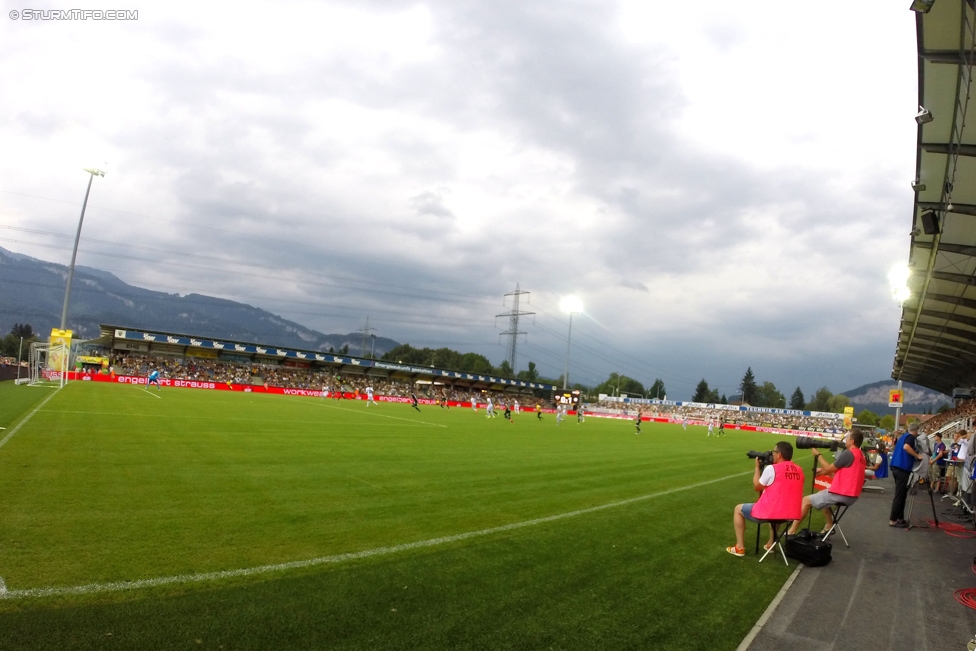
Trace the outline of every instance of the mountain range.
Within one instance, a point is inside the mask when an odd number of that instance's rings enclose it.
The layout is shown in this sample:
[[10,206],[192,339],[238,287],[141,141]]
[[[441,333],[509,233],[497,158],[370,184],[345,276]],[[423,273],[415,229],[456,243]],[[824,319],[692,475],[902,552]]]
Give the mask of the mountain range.
[[[363,356],[371,352],[377,357],[400,344],[392,339],[379,337],[367,342],[364,350],[362,333],[325,334],[256,307],[228,300],[197,294],[180,295],[148,290],[127,284],[111,273],[90,267],[76,266],[71,291],[67,328],[73,330],[78,340],[99,337],[101,324],[160,332],[175,333],[323,352],[348,346],[349,354]],[[59,327],[68,270],[66,266],[15,253],[0,247],[0,334],[7,334],[16,323],[30,324],[38,335],[45,339],[51,329]]]
[[[866,409],[879,415],[894,414],[895,408],[888,407],[889,397],[889,391],[897,389],[897,381],[890,379],[860,386],[849,391],[841,392],[849,398],[855,410],[855,415]],[[929,412],[935,413],[943,404],[953,405],[951,397],[936,391],[917,385],[905,382],[902,387],[904,405],[902,409],[903,413],[919,414]]]

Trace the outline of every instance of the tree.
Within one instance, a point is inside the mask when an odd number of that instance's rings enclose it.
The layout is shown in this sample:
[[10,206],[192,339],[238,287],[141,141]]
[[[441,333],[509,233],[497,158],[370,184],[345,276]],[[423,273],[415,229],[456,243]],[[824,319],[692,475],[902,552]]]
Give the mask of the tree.
[[533,361],[529,361],[527,370],[521,371],[517,375],[517,379],[529,381],[535,381],[538,379],[539,375],[536,365]]
[[742,398],[742,402],[745,404],[752,405],[756,404],[757,394],[758,389],[756,384],[755,377],[750,367],[749,366],[740,384],[740,390]]
[[811,400],[807,405],[807,409],[811,411],[829,412],[830,411],[828,402],[833,395],[827,387],[822,387],[816,391],[816,392]]
[[663,399],[667,397],[667,393],[662,379],[656,379],[649,389],[647,394],[649,398],[658,398]]
[[851,406],[850,400],[846,395],[838,394],[831,397],[828,401],[828,411],[839,414],[844,412],[845,408]]
[[719,399],[718,402],[720,404],[728,404],[728,400],[726,395],[722,394]]
[[882,417],[878,423],[878,427],[888,431],[892,431],[895,427],[895,423],[894,416],[889,414]]
[[941,414],[947,411],[949,411],[953,408],[947,403],[943,403],[938,409],[936,412],[937,414]]
[[503,360],[499,366],[496,370],[497,374],[501,376],[501,377],[510,378],[514,376],[514,373],[512,369],[508,360]]
[[615,373],[611,373],[608,380],[594,388],[594,392],[598,394],[619,395],[624,393],[632,395],[638,395],[643,396],[645,392],[643,385],[639,382],[626,376]]
[[805,406],[805,399],[802,391],[798,385],[791,397],[790,404],[790,409],[797,410],[803,410]]
[[755,403],[749,403],[755,406],[777,408],[785,408],[785,397],[777,389],[773,383],[766,381],[761,386],[756,389]]
[[19,339],[22,338],[26,340],[34,337],[34,333],[31,324],[25,324],[15,323],[10,332],[10,334]]
[[707,381],[703,378],[697,385],[695,393],[692,398],[692,402],[701,403],[707,403],[710,391]]
[[878,415],[866,409],[865,409],[857,415],[857,420],[859,424],[873,426],[877,426],[879,421]]

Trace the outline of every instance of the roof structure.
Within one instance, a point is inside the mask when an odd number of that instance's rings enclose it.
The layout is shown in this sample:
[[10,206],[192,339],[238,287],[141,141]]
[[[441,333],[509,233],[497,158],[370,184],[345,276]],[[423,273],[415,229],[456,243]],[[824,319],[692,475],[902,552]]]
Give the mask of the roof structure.
[[929,12],[919,11],[916,18],[918,55],[919,103],[915,200],[908,267],[911,296],[904,302],[892,377],[950,394],[955,387],[976,387],[976,101],[973,76],[976,59],[976,13],[973,0],[938,0],[914,4],[931,5]]

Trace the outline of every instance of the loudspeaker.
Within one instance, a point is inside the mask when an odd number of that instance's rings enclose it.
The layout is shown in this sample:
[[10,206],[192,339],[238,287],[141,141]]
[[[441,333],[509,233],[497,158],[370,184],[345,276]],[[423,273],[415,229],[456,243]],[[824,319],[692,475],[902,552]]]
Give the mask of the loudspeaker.
[[921,213],[920,218],[923,232],[927,235],[936,235],[941,233],[941,229],[938,215],[934,212],[929,211]]

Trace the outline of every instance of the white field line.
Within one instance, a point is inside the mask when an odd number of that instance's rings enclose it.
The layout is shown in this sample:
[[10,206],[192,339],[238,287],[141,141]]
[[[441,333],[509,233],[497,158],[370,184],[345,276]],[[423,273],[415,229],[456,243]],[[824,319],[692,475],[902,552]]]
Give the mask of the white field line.
[[56,395],[60,388],[58,390],[51,394],[46,398],[26,417],[11,430],[0,442],[0,448],[2,448],[21,428],[25,424]]
[[141,390],[158,399],[161,399],[161,396],[154,394],[150,391],[144,388],[141,388]]
[[[410,423],[417,423],[444,428],[448,427],[447,425],[412,419],[381,414],[354,409],[345,408],[336,406],[323,404],[325,408],[353,412],[361,414],[365,413],[377,417],[409,422]],[[407,404],[405,403],[396,403],[399,404]]]
[[229,578],[243,577],[328,564],[332,564],[429,547],[525,528],[628,505],[693,489],[749,474],[751,471],[738,473],[688,486],[680,487],[602,505],[477,531],[361,551],[277,564],[197,574],[189,574],[138,580],[88,584],[77,586],[12,590],[4,586],[0,577],[0,599],[17,599],[113,592],[170,585],[211,581]]

